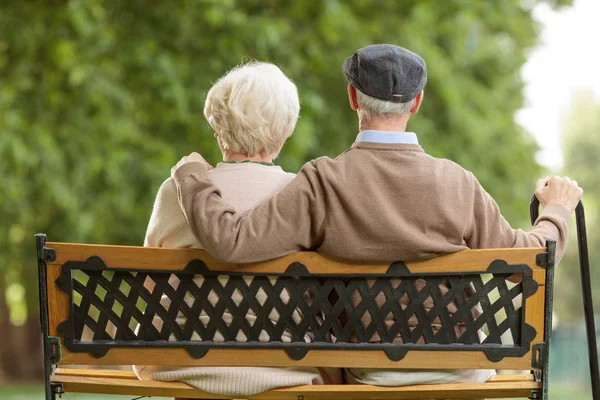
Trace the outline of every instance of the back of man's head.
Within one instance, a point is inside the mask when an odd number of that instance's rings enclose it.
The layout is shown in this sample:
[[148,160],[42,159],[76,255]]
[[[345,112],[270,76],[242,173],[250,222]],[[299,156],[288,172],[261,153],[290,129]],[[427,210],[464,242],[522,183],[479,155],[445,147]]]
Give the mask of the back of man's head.
[[405,103],[396,103],[394,102],[381,100],[367,95],[357,89],[357,102],[359,107],[357,111],[361,120],[368,120],[375,118],[389,116],[407,116],[414,105],[416,99],[413,99]]
[[359,118],[366,119],[382,116],[403,116],[409,114],[414,105],[416,98],[424,88],[427,80],[427,73],[425,61],[417,54],[398,46],[387,44],[378,44],[369,46],[359,49],[344,61],[343,71],[349,82],[356,90]]

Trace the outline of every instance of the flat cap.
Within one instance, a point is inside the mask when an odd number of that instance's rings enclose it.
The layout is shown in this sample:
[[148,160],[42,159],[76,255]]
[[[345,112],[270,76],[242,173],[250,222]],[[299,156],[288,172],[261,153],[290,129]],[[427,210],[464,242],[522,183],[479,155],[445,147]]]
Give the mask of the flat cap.
[[427,79],[427,73],[425,61],[419,55],[401,47],[389,44],[376,44],[359,49],[343,62],[343,71],[350,84],[363,93],[369,96],[386,101],[405,103],[414,99],[425,86]]

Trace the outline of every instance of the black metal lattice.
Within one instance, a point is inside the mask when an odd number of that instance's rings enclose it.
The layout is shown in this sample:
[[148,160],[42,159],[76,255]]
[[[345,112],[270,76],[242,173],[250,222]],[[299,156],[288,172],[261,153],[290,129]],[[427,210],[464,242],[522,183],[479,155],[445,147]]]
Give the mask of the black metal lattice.
[[[452,349],[485,351],[489,359],[497,361],[506,356],[521,356],[527,353],[536,331],[525,322],[525,300],[538,290],[528,265],[511,265],[499,259],[480,271],[435,274],[431,273],[411,273],[404,263],[393,263],[385,274],[342,275],[310,274],[302,263],[293,263],[284,274],[236,273],[211,272],[201,260],[194,260],[182,271],[132,270],[108,267],[100,257],[94,256],[85,261],[67,261],[56,284],[70,296],[71,314],[59,327],[66,347],[72,352],[87,352],[100,358],[112,347],[184,347],[193,358],[203,357],[211,347],[241,347],[282,348],[294,359],[302,359],[310,349],[382,349],[392,360],[400,360],[411,349],[447,350]],[[508,276],[520,273],[523,279],[516,285],[508,283]],[[508,336],[513,344],[503,344]]]

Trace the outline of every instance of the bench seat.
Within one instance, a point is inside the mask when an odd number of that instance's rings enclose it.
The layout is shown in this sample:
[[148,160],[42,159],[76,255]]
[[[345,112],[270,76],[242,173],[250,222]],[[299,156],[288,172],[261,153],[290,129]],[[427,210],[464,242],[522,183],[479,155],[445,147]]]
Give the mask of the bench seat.
[[[277,389],[248,397],[249,399],[274,400],[328,400],[377,399],[381,400],[392,399],[429,399],[433,398],[464,399],[519,397],[527,398],[532,390],[541,389],[541,382],[535,382],[533,374],[494,375],[487,383],[475,384],[460,383],[433,385],[416,385],[400,387],[382,387],[367,385],[311,385]],[[140,381],[132,371],[96,369],[57,368],[51,378],[52,382],[61,383],[65,393],[71,392],[130,395],[135,396],[158,396],[203,399],[227,399],[231,397],[207,393],[181,382]]]

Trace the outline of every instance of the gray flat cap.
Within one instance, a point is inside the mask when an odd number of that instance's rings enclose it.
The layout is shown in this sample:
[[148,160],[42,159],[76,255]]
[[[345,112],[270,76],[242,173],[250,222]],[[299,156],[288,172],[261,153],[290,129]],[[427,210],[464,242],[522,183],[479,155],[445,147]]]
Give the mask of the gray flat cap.
[[358,50],[343,62],[343,71],[350,84],[363,93],[369,96],[386,101],[405,103],[415,98],[425,86],[427,79],[427,73],[425,61],[417,54],[398,46],[387,44],[369,45]]

